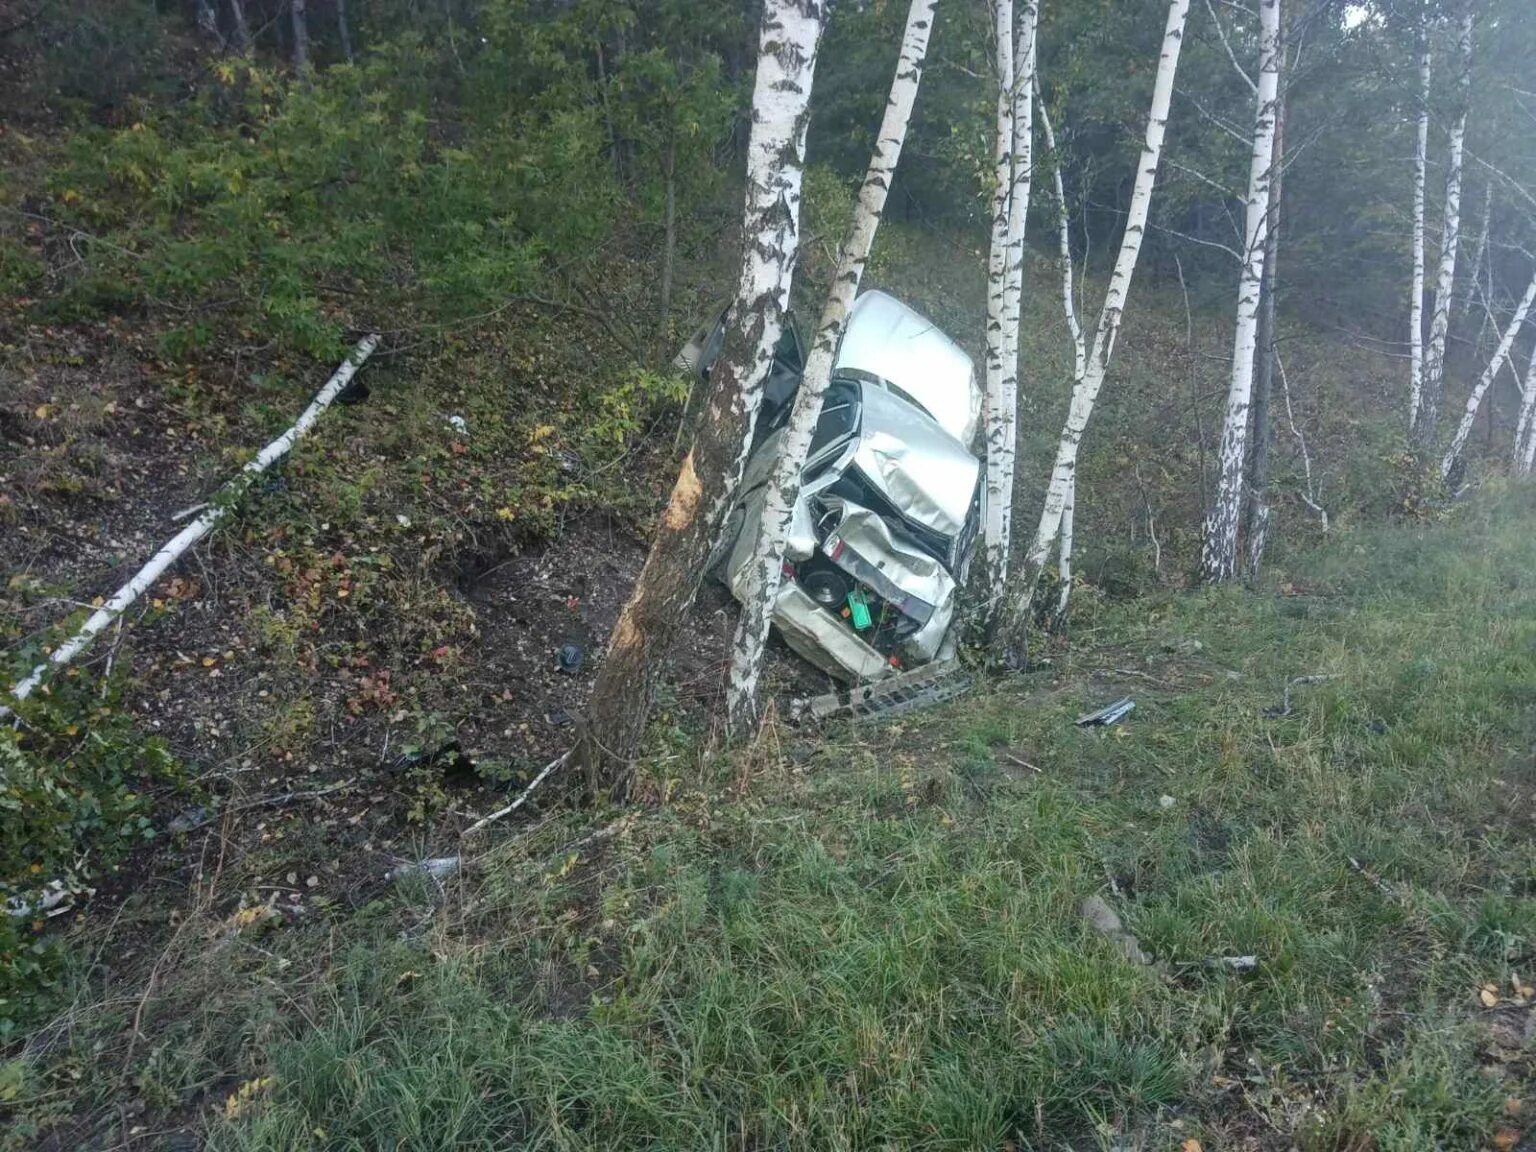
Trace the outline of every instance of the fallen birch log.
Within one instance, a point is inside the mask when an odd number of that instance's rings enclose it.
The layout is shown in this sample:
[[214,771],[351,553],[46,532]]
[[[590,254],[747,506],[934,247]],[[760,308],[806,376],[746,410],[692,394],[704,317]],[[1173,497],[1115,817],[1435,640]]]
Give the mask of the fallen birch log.
[[174,562],[211,531],[228,515],[254,479],[287,454],[341,393],[378,345],[380,337],[373,333],[361,340],[293,425],[259,452],[198,516],[162,548],[86,622],[72,638],[52,652],[49,658],[13,687],[13,696],[24,700],[40,685],[50,671],[67,665],[147,591]]

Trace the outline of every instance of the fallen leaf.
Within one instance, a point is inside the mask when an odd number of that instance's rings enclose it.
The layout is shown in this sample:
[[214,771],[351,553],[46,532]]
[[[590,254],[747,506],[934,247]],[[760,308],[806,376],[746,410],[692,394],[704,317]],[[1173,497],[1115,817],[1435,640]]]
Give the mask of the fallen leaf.
[[1519,1141],[1521,1133],[1514,1128],[1500,1128],[1493,1138],[1494,1146],[1504,1152],[1508,1152],[1516,1146]]
[[224,1110],[225,1118],[234,1119],[260,1094],[270,1087],[273,1081],[272,1077],[259,1077],[243,1084],[227,1098]]
[[1504,1102],[1504,1111],[1507,1116],[1512,1117],[1518,1116],[1522,1112],[1523,1104],[1520,1098],[1512,1096],[1506,1098]]
[[1202,1152],[1203,1147],[1200,1141],[1193,1138],[1185,1140],[1181,1145],[1181,1152]]

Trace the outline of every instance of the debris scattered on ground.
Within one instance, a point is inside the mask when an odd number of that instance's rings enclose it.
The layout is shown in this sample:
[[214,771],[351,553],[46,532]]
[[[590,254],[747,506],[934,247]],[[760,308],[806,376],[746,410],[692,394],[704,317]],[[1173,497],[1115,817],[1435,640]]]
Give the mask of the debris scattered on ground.
[[1153,958],[1141,948],[1136,938],[1125,929],[1118,915],[1103,898],[1096,895],[1085,899],[1080,906],[1079,913],[1092,929],[1116,945],[1131,964],[1150,965]]
[[1271,707],[1264,710],[1263,715],[1268,718],[1283,718],[1290,715],[1292,711],[1291,702],[1291,693],[1293,688],[1300,686],[1322,683],[1337,678],[1331,674],[1314,674],[1295,677],[1288,682],[1285,688],[1281,705],[1277,707]]
[[1235,972],[1245,973],[1255,971],[1258,966],[1258,958],[1254,955],[1237,955],[1212,958],[1211,964],[1219,967],[1223,967]]
[[413,863],[402,864],[386,873],[385,880],[396,881],[412,876],[424,876],[440,883],[456,874],[461,866],[461,857],[456,855],[447,857],[429,858]]
[[933,663],[842,692],[832,692],[808,699],[796,699],[791,703],[790,716],[794,722],[810,721],[817,722],[842,714],[858,717],[893,716],[956,698],[971,687],[972,679],[957,660],[950,659]]
[[1171,795],[1164,794],[1159,797],[1159,806],[1164,810],[1171,810],[1177,803],[1176,798]]
[[468,436],[469,430],[466,421],[462,415],[456,414],[451,414],[445,417],[445,423],[455,431],[461,435]]
[[557,671],[567,675],[576,675],[580,673],[584,664],[585,652],[580,645],[573,643],[567,643],[560,646],[555,653],[555,666]]
[[1075,722],[1078,727],[1101,726],[1110,726],[1125,718],[1135,707],[1134,699],[1126,695],[1097,710],[1078,717]]

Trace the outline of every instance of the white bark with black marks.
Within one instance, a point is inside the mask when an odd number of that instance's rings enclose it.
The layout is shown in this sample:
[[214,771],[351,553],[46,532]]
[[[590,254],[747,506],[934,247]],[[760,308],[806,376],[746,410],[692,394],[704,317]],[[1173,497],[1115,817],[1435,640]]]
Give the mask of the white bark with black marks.
[[1432,448],[1437,434],[1440,410],[1444,395],[1444,370],[1459,241],[1464,144],[1469,113],[1473,18],[1469,5],[1460,25],[1458,40],[1458,109],[1450,130],[1442,237],[1429,339],[1425,354],[1422,389],[1413,432],[1414,441],[1422,450]]
[[821,412],[835,360],[899,160],[920,83],[937,0],[912,0],[888,101],[868,168],[855,204],[830,291],[824,306],[768,486],[759,528],[745,572],[742,609],[734,639],[727,697],[728,726],[737,734],[747,731],[757,718],[757,691],[764,650],[781,584],[786,538],[801,485],[801,475]]
[[53,651],[46,664],[40,665],[12,688],[12,695],[24,700],[39,686],[51,671],[65,666],[89,646],[96,637],[114,623],[180,557],[217,527],[231,512],[253,480],[287,454],[349,385],[354,375],[379,344],[379,335],[366,336],[325,384],[291,427],[264,447],[225,488],[209,507],[171,540],[81,626],[72,638]]
[[1417,116],[1413,188],[1412,267],[1410,289],[1410,401],[1409,424],[1410,430],[1417,426],[1422,399],[1424,363],[1424,333],[1423,312],[1426,261],[1425,252],[1427,160],[1430,115],[1431,55],[1428,28],[1422,28],[1418,63],[1419,73],[1419,101]]
[[[1063,311],[1073,350],[1073,390],[1081,388],[1087,369],[1087,346],[1076,308],[1074,288],[1075,279],[1070,234],[1071,221],[1062,172],[1063,163],[1047,107],[1037,91],[1040,121],[1046,146],[1052,157],[1052,175],[1057,211],[1057,231],[1059,258],[1061,267],[1061,295]],[[1058,620],[1064,619],[1070,600],[1072,575],[1073,517],[1075,498],[1075,473],[1068,483],[1061,516],[1059,534],[1058,573],[1060,586],[1056,614]]]
[[1519,477],[1529,476],[1536,461],[1536,348],[1533,349],[1524,381],[1522,402],[1516,427],[1515,448],[1512,464],[1515,475]]
[[1020,9],[1013,63],[1010,164],[1001,335],[1002,370],[996,408],[1003,417],[995,467],[991,459],[992,439],[988,439],[990,485],[1002,494],[993,519],[999,531],[999,546],[988,559],[985,571],[992,585],[985,605],[988,617],[1001,601],[1011,553],[1012,503],[1016,473],[1020,327],[1027,218],[1032,190],[1033,168],[1033,141],[1038,0],[1025,0]]
[[709,396],[692,450],[684,460],[641,573],[617,621],[593,688],[580,751],[589,790],[625,795],[657,684],[685,615],[692,602],[742,474],[766,379],[784,326],[799,243],[799,222],[810,99],[825,12],[822,0],[766,0],[763,13],[753,97],[753,121],[747,149],[742,262],[735,302],[728,316],[722,353],[710,373]]
[[1260,0],[1260,67],[1257,87],[1256,114],[1245,217],[1244,263],[1239,286],[1232,372],[1228,391],[1216,493],[1206,517],[1202,558],[1203,575],[1208,582],[1231,580],[1238,568],[1238,528],[1242,510],[1261,293],[1267,249],[1270,186],[1273,176],[1281,42],[1279,0]]
[[1009,267],[1009,215],[1013,177],[1014,49],[1012,0],[993,0],[997,77],[991,230],[989,249],[984,360],[984,433],[985,465],[982,540],[982,574],[987,596],[982,615],[990,621],[1006,578],[1010,548],[1012,489],[1017,412],[1005,392],[1007,349],[1006,301]]
[[1009,582],[1004,621],[996,642],[1004,664],[1020,665],[1039,576],[1060,533],[1067,500],[1073,496],[1078,449],[1111,360],[1126,300],[1140,253],[1163,146],[1172,95],[1189,9],[1189,0],[1172,0],[1169,6],[1143,146],[1127,212],[1126,226],[1081,380],[1074,386],[1036,533],[1022,563]]
[[1534,275],[1508,323],[1492,357],[1469,396],[1462,419],[1441,462],[1441,477],[1447,478],[1469,439],[1480,406],[1486,393],[1512,351],[1516,339],[1536,299],[1536,275]]

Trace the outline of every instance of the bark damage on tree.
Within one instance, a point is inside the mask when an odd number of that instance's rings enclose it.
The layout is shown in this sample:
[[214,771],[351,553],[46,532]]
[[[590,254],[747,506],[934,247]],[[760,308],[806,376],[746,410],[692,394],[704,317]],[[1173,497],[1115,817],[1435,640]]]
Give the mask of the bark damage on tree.
[[763,655],[782,581],[785,544],[801,484],[801,474],[816,429],[835,360],[900,156],[922,75],[936,0],[912,0],[888,101],[867,172],[854,207],[829,296],[825,303],[769,483],[758,532],[746,569],[741,613],[733,642],[727,700],[728,724],[733,735],[747,732],[757,720],[757,691]]
[[764,11],[753,100],[753,124],[748,148],[742,271],[721,354],[709,377],[709,398],[692,448],[685,459],[631,597],[622,610],[596,678],[578,748],[589,791],[626,795],[656,687],[684,617],[693,601],[745,463],[767,374],[783,328],[798,245],[801,181],[811,88],[825,11],[821,0],[769,0]]

